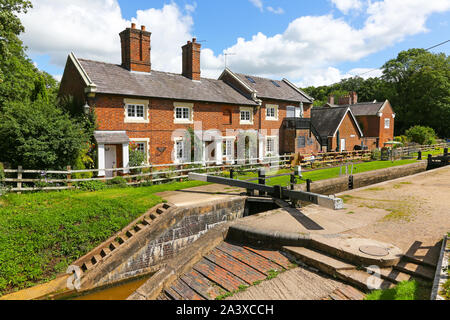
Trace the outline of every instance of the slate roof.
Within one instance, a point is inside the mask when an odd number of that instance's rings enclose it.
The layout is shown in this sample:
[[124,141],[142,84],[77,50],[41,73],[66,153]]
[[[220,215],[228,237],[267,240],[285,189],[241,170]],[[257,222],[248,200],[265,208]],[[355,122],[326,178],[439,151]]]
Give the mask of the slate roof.
[[96,138],[97,143],[102,144],[120,144],[129,143],[130,140],[125,131],[95,131],[94,134],[95,140]]
[[132,72],[118,65],[88,60],[82,59],[77,59],[91,80],[97,87],[97,93],[103,93],[133,96],[174,99],[181,100],[212,102],[245,105],[257,105],[256,102],[242,95],[224,82],[220,80],[202,78],[199,82],[191,80],[179,74],[156,71],[152,70],[150,74]]
[[[290,101],[295,102],[312,103],[312,99],[309,99],[306,94],[304,95],[297,91],[284,81],[275,80],[259,77],[237,73],[234,73],[239,79],[252,89],[257,91],[257,97],[262,98],[280,100]],[[249,77],[254,80],[255,83],[251,82],[248,78]],[[278,88],[274,83],[278,84],[279,86]]]
[[[344,117],[349,109],[349,106],[337,106],[332,108],[320,107],[313,107],[311,110],[311,120],[312,124],[316,129],[321,137],[325,138],[334,136],[334,135],[342,121]],[[359,127],[356,121],[355,122],[358,127]],[[361,129],[360,134],[362,135]]]
[[378,102],[374,103],[370,102],[362,102],[364,103],[359,103],[352,105],[347,105],[345,106],[350,107],[354,115],[357,116],[377,115],[377,114],[386,102]]

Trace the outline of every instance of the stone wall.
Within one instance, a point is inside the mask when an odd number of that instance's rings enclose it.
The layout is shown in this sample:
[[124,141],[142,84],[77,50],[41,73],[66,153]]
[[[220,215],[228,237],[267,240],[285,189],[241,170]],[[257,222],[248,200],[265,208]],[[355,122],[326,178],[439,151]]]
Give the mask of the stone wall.
[[183,249],[190,245],[212,228],[218,225],[243,217],[245,208],[245,198],[241,197],[230,200],[224,200],[206,205],[195,207],[175,208],[166,218],[167,221],[161,221],[160,223],[168,223],[169,226],[156,235],[154,234],[149,235],[144,239],[136,239],[139,243],[138,247],[130,248],[124,252],[121,252],[110,258],[121,261],[114,269],[109,272],[104,272],[101,279],[96,282],[96,286],[109,284],[146,273],[151,268],[157,266],[174,257]]
[[[354,174],[354,189],[363,187],[411,175],[426,171],[427,163],[424,161],[407,165],[394,167],[372,171]],[[327,195],[335,194],[349,190],[348,186],[349,178],[348,176],[342,176],[342,177],[320,181],[313,182],[311,185],[311,192]],[[306,191],[306,184],[296,186],[297,191],[298,190]]]

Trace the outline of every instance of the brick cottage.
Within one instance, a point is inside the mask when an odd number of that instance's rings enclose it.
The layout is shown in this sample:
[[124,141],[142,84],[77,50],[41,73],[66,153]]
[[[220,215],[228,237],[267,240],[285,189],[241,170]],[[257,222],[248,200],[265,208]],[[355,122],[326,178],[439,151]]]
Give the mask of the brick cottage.
[[[142,26],[140,30],[133,25],[120,33],[122,53],[122,64],[118,65],[76,58],[74,53],[69,54],[60,88],[60,96],[72,96],[82,105],[87,104],[92,112],[96,112],[99,130],[95,132],[98,148],[98,167],[100,176],[108,175],[103,169],[117,167],[129,168],[129,144],[133,141],[145,155],[148,163],[157,164],[182,163],[191,162],[191,142],[184,132],[190,127],[200,136],[200,162],[213,161],[218,164],[234,161],[243,157],[260,159],[292,151],[285,145],[284,124],[286,118],[295,119],[310,118],[313,99],[286,79],[279,81],[235,73],[226,67],[218,80],[201,78],[200,55],[201,45],[194,38],[182,47],[182,73],[178,74],[151,70],[151,34]],[[245,134],[245,154],[238,154],[237,141],[240,134]],[[248,148],[254,137],[258,137],[256,147]]]
[[356,119],[363,133],[362,144],[364,146],[371,150],[383,147],[385,143],[394,139],[394,128],[396,115],[389,101],[379,102],[375,101],[371,102],[358,102],[358,96],[356,92],[350,92],[350,93],[340,98],[338,104],[334,104],[334,97],[330,95],[329,102],[324,106],[329,108],[340,107],[349,107]]

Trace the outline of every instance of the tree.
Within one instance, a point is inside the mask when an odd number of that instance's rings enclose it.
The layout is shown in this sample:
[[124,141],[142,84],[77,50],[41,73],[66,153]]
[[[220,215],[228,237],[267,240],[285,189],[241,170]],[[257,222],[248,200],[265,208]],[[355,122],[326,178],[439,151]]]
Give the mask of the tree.
[[415,125],[428,126],[433,128],[439,136],[446,137],[450,137],[450,58],[443,53],[431,53],[423,49],[412,49],[400,52],[396,59],[389,60],[383,67],[383,78],[386,82],[390,96],[389,99],[394,107],[397,114],[396,121],[396,128],[399,132],[403,132],[407,129]]
[[414,126],[406,131],[406,137],[407,137],[409,141],[417,143],[423,145],[431,145],[436,143],[436,135],[435,131],[431,128],[429,127],[418,126]]
[[26,168],[37,169],[62,169],[67,165],[74,165],[75,161],[85,147],[90,138],[81,124],[71,119],[69,115],[56,106],[41,99],[32,102],[8,102],[5,106],[4,110],[0,115],[0,161],[8,162],[13,166],[21,165]]
[[26,57],[24,47],[18,36],[25,30],[20,20],[17,16],[18,13],[25,13],[31,6],[30,1],[12,0],[0,0],[0,36],[3,40],[0,40],[0,112],[6,101],[21,100],[26,100],[30,97],[34,89],[38,74],[36,69],[30,60]]

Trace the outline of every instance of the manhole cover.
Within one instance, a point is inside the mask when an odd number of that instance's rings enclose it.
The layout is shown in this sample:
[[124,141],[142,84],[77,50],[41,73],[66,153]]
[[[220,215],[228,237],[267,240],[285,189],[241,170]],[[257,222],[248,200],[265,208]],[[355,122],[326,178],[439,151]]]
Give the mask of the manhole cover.
[[361,252],[372,256],[378,256],[382,257],[383,256],[387,256],[389,253],[390,252],[386,249],[382,247],[374,246],[363,246],[358,249],[361,251]]

